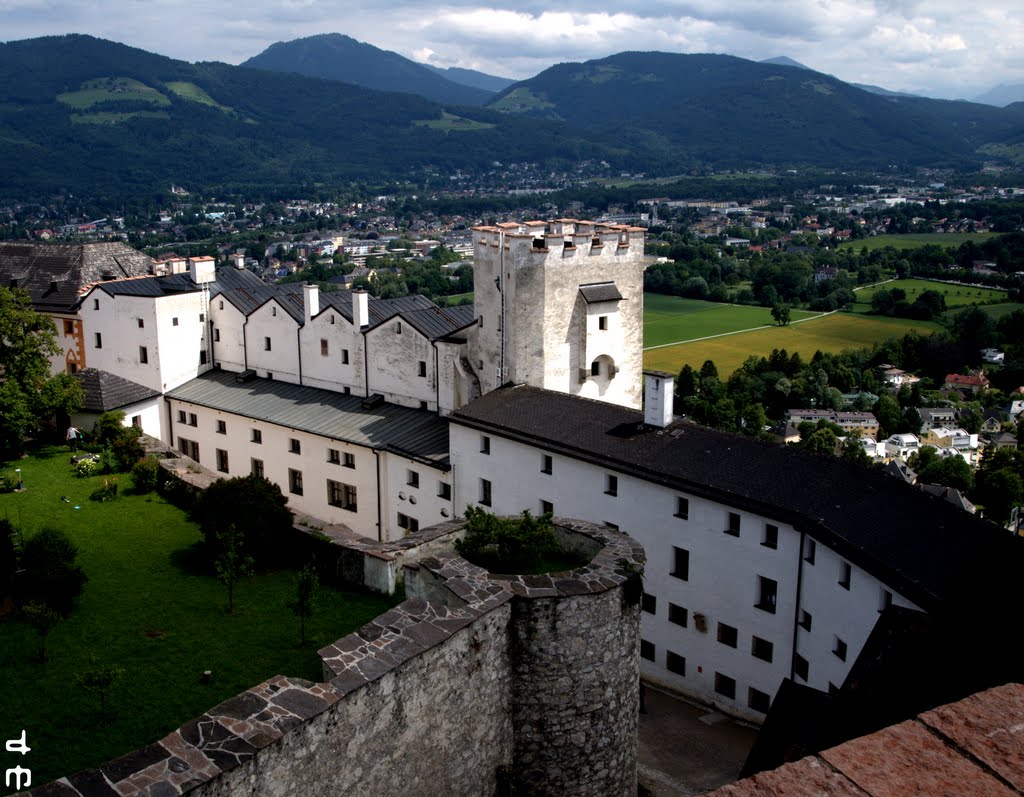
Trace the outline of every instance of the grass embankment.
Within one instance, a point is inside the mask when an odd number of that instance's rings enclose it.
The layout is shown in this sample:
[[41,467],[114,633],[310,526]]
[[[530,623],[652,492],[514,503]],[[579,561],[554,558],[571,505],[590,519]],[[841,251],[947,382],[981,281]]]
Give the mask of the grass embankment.
[[[75,478],[66,448],[49,448],[7,467],[22,467],[25,493],[0,495],[0,517],[7,517],[29,537],[45,524],[63,529],[81,548],[78,561],[90,578],[77,609],[54,629],[47,641],[48,662],[37,662],[37,634],[12,616],[0,618],[0,678],[5,685],[0,710],[11,736],[24,727],[31,750],[21,763],[33,771],[33,786],[96,764],[154,741],[220,702],[278,673],[320,681],[322,668],[315,651],[364,624],[394,604],[394,600],[322,586],[315,614],[306,622],[306,644],[299,646],[299,621],[284,604],[293,596],[293,570],[261,572],[236,588],[234,614],[226,614],[226,589],[203,567],[196,544],[201,534],[183,512],[156,495],[125,495],[131,478],[121,475],[121,498],[108,503],[91,502],[88,496],[102,484],[104,477]],[[74,685],[73,677],[93,662],[125,668],[107,699],[109,723],[101,726],[97,700]],[[200,683],[203,670],[213,670],[212,684]]]

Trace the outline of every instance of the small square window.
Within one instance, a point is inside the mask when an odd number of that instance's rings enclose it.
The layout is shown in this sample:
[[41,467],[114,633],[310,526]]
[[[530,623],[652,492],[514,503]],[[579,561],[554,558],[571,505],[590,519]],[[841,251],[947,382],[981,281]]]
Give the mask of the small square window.
[[753,635],[751,653],[753,657],[763,660],[769,663],[773,661],[773,643]]
[[644,592],[641,597],[641,611],[654,615],[657,615],[657,596]]
[[553,502],[541,499],[540,502],[540,515],[553,514]]
[[794,654],[793,667],[794,674],[806,682],[809,680],[809,665],[806,659],[798,654]]
[[840,660],[845,662],[847,658],[847,652],[848,650],[846,642],[837,636],[836,635],[832,653]]
[[420,400],[419,404],[419,408],[422,410],[428,410],[429,408],[429,403],[425,400]]
[[172,326],[176,327],[179,326],[179,320],[177,317],[173,317],[172,320]]
[[670,602],[668,610],[668,618],[671,623],[684,627],[688,627],[688,609]]
[[721,673],[716,672],[715,677],[715,692],[729,699],[735,699],[736,683],[734,679]]
[[671,651],[666,651],[666,669],[677,675],[686,676],[686,658]]
[[443,500],[450,501],[451,499],[451,484],[443,482],[438,482],[438,491],[437,496]]
[[683,549],[673,546],[673,569],[670,574],[671,575],[682,580],[688,580],[689,558],[689,554],[688,550]]
[[189,413],[189,425],[193,427],[198,427],[198,421],[197,414],[193,413]]
[[804,561],[812,565],[815,563],[816,549],[816,540],[808,538],[805,542]]
[[770,708],[771,700],[770,695],[752,687],[748,687],[748,706],[755,711],[767,714]]
[[740,514],[731,512],[728,515],[728,527],[724,530],[726,534],[738,537],[740,536]]
[[656,660],[656,652],[655,645],[651,642],[641,639],[640,644],[640,657],[646,660],[652,661],[652,662]]
[[255,444],[262,444],[262,431],[258,429],[251,429],[251,442]]
[[299,439],[291,438],[289,442],[289,449],[290,453],[297,454],[301,454],[301,443]]
[[137,322],[138,328],[144,328],[144,319],[138,317]]
[[136,415],[131,417],[131,423],[132,427],[140,429],[142,428],[142,415]]
[[542,455],[542,465],[541,472],[545,474],[551,474],[553,466],[553,460],[552,456],[548,455]]
[[738,632],[736,628],[727,624],[719,622],[717,630],[717,642],[733,648],[737,648],[738,638]]
[[204,323],[206,319],[205,318],[205,314],[200,312],[199,317],[199,321],[200,323]]
[[406,530],[407,534],[418,531],[419,525],[417,519],[407,516],[402,513],[398,513],[397,518],[398,526]]
[[606,331],[608,328],[608,316],[599,316],[598,320],[598,324],[599,330]]
[[418,377],[427,377],[427,365],[426,361],[418,361]]
[[350,452],[343,452],[342,459],[342,463],[344,467],[353,469],[356,467],[354,454]]
[[491,506],[492,502],[492,486],[489,480],[480,478],[480,494],[479,503],[484,506]]
[[216,430],[218,434],[226,434],[226,420],[216,420]]
[[299,495],[303,494],[302,472],[294,469],[288,469],[289,485],[289,489],[292,494]]
[[414,488],[419,488],[419,472],[412,470],[407,470],[407,485]]
[[850,564],[846,562],[840,562],[840,574],[838,583],[843,589],[850,590],[852,569]]
[[327,462],[331,464],[341,464],[340,452],[339,450],[331,448],[327,448]]
[[251,458],[251,475],[260,478],[264,478],[264,464],[262,459]]
[[271,337],[264,337],[264,348],[266,352],[272,350]]
[[226,450],[216,449],[217,470],[225,473],[229,472],[228,463],[228,453]]
[[800,613],[800,617],[798,624],[801,628],[807,631],[810,631],[812,626],[812,615],[807,611],[802,609]]
[[178,423],[185,424],[187,420],[186,417],[186,412],[183,410],[178,410]]
[[480,439],[480,453],[486,455],[490,455],[491,451],[491,438],[486,435],[482,435]]
[[349,349],[342,349],[341,358],[341,363],[346,365],[350,363],[349,356]]
[[[64,320],[64,331],[65,335],[72,335],[74,332],[74,325],[73,321],[69,320]],[[141,327],[141,319],[139,319],[140,325]]]
[[689,503],[688,498],[680,496],[676,496],[676,508],[675,517],[682,519],[688,519],[689,511]]
[[606,474],[606,485],[605,494],[613,497],[617,496],[618,490],[618,483],[617,476],[610,474]]
[[777,581],[762,576],[758,576],[758,600],[755,607],[763,611],[774,614],[776,612],[777,592]]
[[778,526],[771,524],[766,524],[764,530],[762,545],[771,549],[777,549],[779,532]]

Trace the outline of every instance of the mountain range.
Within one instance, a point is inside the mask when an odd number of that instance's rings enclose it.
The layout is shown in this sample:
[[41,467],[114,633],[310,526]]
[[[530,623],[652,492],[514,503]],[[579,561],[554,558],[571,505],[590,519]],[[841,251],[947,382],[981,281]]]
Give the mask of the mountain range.
[[[582,160],[607,161],[614,169],[666,174],[706,168],[809,165],[847,168],[901,166],[977,166],[982,159],[1019,159],[1024,153],[1024,103],[1003,109],[979,104],[875,95],[818,72],[718,55],[624,53],[585,63],[562,64],[498,91],[461,84],[425,66],[334,34],[274,46],[241,67],[211,62],[191,64],[89,36],[71,35],[0,44],[0,157],[5,167],[0,192],[22,198],[65,192],[116,196],[163,190],[173,182],[204,190],[291,193],[352,181],[488,168],[493,163],[537,162],[551,168],[572,168]],[[446,71],[451,78],[480,78]]]

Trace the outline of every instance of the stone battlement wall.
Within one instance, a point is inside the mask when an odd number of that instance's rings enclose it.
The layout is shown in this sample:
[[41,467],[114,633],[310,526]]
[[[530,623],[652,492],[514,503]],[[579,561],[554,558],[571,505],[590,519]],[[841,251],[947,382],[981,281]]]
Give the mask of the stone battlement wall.
[[[97,794],[216,797],[263,795],[401,794],[434,797],[439,794],[484,795],[507,793],[624,797],[636,793],[639,617],[644,550],[628,536],[586,522],[557,519],[561,535],[599,548],[590,563],[573,571],[539,576],[493,576],[446,549],[406,564],[409,599],[357,631],[320,651],[326,680],[319,684],[279,675],[223,703],[158,741],[125,756],[29,792],[35,797],[86,797]],[[426,536],[434,542],[462,532],[461,521],[434,528]]]

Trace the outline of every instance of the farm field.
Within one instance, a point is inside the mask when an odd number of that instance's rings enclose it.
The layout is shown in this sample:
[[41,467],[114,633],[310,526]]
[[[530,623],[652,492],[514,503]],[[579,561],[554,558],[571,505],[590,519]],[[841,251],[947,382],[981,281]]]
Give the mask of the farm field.
[[[979,305],[980,309],[997,321],[1001,318],[1018,310],[1024,310],[1024,304],[1020,303],[1006,302],[986,305]],[[952,309],[943,314],[943,320],[949,320],[959,309]]]
[[837,249],[854,249],[858,251],[864,247],[871,251],[891,246],[898,250],[908,250],[930,245],[936,245],[944,247],[957,247],[969,241],[979,243],[999,237],[1000,233],[914,233],[910,234],[888,234],[848,241],[839,244]]
[[[724,304],[651,293],[644,293],[644,348],[648,348],[707,336],[734,332],[774,324],[769,308],[752,306]],[[792,321],[813,317],[820,314],[793,309]]]
[[1006,292],[1001,289],[977,287],[919,279],[895,280],[878,285],[855,290],[858,301],[852,306],[855,313],[867,313],[871,311],[871,299],[880,290],[903,289],[907,295],[907,301],[912,303],[922,292],[929,290],[937,291],[943,294],[947,307],[951,309],[977,304],[1005,301]]
[[790,353],[799,352],[802,358],[810,359],[817,350],[834,353],[847,349],[869,346],[890,337],[900,337],[913,328],[925,334],[941,327],[936,323],[839,313],[783,327],[775,326],[742,333],[644,351],[644,368],[677,373],[685,363],[698,369],[707,358],[714,361],[721,376],[725,378],[740,366],[751,355],[766,356],[775,348],[784,348]]
[[[122,489],[118,500],[100,503],[88,499],[107,477],[76,478],[72,473],[66,447],[49,447],[19,462],[27,491],[0,495],[0,515],[22,528],[27,539],[46,524],[62,530],[80,547],[78,562],[89,578],[77,608],[56,626],[46,641],[47,662],[38,662],[38,635],[14,616],[0,616],[0,678],[6,687],[0,700],[0,714],[26,732],[34,786],[103,762],[152,742],[219,703],[279,673],[319,681],[323,670],[316,650],[358,628],[397,602],[382,596],[338,590],[322,583],[313,615],[306,621],[306,644],[299,645],[299,621],[284,604],[294,596],[293,570],[260,571],[236,587],[233,614],[226,613],[226,591],[203,563],[196,545],[201,533],[180,510],[155,493],[138,496]],[[97,665],[123,667],[124,673],[107,696],[107,721],[101,721],[97,698],[74,684],[74,675]],[[200,683],[205,669],[214,672],[211,683]],[[122,473],[118,479],[124,489],[132,480]]]

